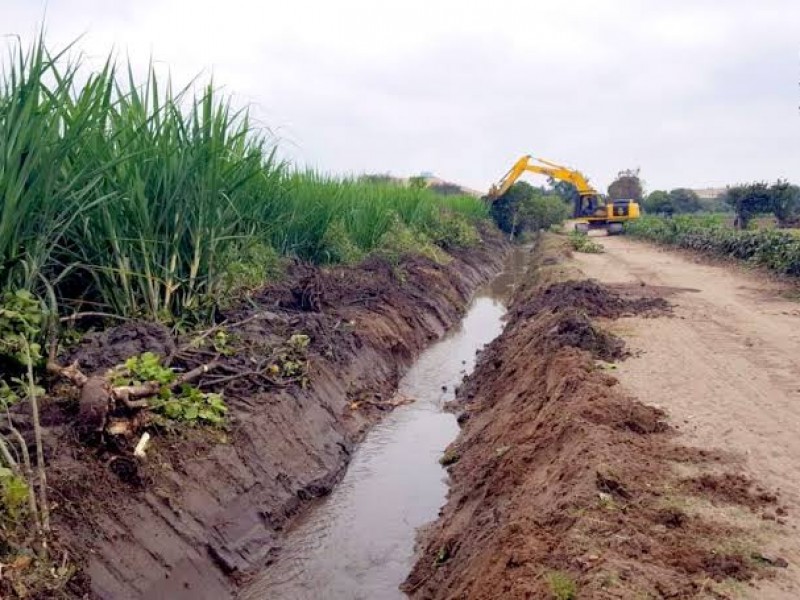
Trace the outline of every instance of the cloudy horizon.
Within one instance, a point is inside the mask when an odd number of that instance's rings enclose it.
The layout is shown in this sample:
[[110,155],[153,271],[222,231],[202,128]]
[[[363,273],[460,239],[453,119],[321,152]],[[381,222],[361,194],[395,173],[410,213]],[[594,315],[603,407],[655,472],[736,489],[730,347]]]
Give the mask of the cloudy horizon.
[[408,0],[390,5],[354,0],[284,4],[251,0],[208,1],[147,0],[125,5],[94,0],[3,0],[0,32],[30,41],[44,22],[50,46],[61,46],[83,35],[77,45],[91,61],[103,58],[112,48],[144,69],[150,58],[168,67],[177,83],[208,75],[281,138],[282,155],[302,165],[342,174],[379,173],[407,176],[425,172],[485,191],[520,154],[532,154],[581,168],[602,191],[621,169],[639,168],[648,189],[719,187],[752,180],[800,179],[800,3],[781,0],[760,3],[677,0],[667,4],[634,0],[501,3]]

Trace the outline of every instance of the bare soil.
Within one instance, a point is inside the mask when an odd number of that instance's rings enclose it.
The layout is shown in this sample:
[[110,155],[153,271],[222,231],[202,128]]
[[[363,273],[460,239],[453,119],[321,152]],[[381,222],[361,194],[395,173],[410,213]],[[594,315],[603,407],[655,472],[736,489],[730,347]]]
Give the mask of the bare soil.
[[[411,257],[397,265],[374,260],[359,266],[323,269],[296,264],[283,282],[267,287],[248,303],[217,316],[228,336],[221,366],[199,381],[206,388],[224,391],[229,410],[229,426],[224,430],[193,429],[157,430],[146,461],[138,461],[130,454],[137,438],[87,438],[77,426],[77,396],[66,386],[55,386],[43,405],[54,527],[58,537],[83,570],[70,593],[101,598],[225,599],[233,596],[238,584],[280,552],[282,532],[311,499],[327,494],[342,475],[355,445],[371,425],[394,406],[390,399],[399,379],[420,351],[459,320],[474,289],[499,270],[508,245],[498,236],[487,230],[482,248],[455,252],[449,265]],[[172,337],[166,328],[150,323],[131,322],[87,336],[63,361],[76,360],[87,373],[97,373],[145,351],[157,352],[178,369],[187,370],[220,354],[211,334],[201,344],[188,344],[193,336]],[[308,382],[301,378],[278,381],[255,374],[294,333],[310,336]],[[25,430],[26,415],[20,413],[16,422]]]
[[[627,314],[646,313],[650,318],[635,317],[640,322],[669,325],[678,321],[660,295],[628,281],[616,288],[589,281],[563,262],[564,250],[556,245],[539,252],[539,279],[517,293],[506,330],[482,354],[477,367],[456,396],[463,431],[446,453],[456,458],[450,467],[451,490],[440,519],[421,534],[419,558],[403,589],[413,598],[732,598],[757,580],[770,577],[784,562],[763,547],[754,530],[763,514],[788,512],[783,496],[741,477],[725,475],[741,464],[727,452],[688,446],[662,409],[640,402],[615,376],[634,357],[609,365],[608,360],[624,358],[622,339],[606,329]],[[578,324],[602,335],[562,335]],[[670,304],[677,290],[664,288]],[[674,282],[672,287],[692,287],[684,282]]]
[[[625,390],[668,412],[670,422],[680,428],[682,441],[693,446],[725,452],[737,456],[740,464],[728,487],[743,479],[757,482],[768,490],[778,490],[784,509],[763,510],[762,530],[770,554],[786,559],[790,565],[779,576],[746,589],[743,597],[766,599],[800,598],[800,538],[798,532],[800,509],[800,378],[800,308],[797,282],[784,280],[727,262],[708,260],[688,252],[675,252],[624,237],[602,238],[605,254],[575,256],[581,270],[604,283],[651,288],[668,287],[684,290],[670,296],[675,318],[647,320],[636,317],[620,319],[610,327],[626,340],[635,357],[622,363],[615,373]],[[771,525],[778,522],[777,534],[769,530]]]

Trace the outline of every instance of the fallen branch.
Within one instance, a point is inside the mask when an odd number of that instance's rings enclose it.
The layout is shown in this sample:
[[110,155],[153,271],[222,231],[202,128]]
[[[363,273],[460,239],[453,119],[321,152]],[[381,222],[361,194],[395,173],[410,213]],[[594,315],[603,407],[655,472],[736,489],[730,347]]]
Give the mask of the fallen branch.
[[146,456],[145,452],[150,439],[150,433],[146,432],[142,434],[142,435],[134,450],[134,456],[142,459]]

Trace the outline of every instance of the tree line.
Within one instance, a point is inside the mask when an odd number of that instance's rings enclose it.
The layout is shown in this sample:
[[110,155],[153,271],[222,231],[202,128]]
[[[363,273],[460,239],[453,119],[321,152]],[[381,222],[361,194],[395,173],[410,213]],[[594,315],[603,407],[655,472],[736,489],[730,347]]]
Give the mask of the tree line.
[[800,187],[785,180],[779,180],[771,184],[766,182],[758,182],[728,186],[725,191],[719,198],[710,200],[701,199],[693,190],[686,188],[677,188],[670,190],[655,190],[645,195],[643,183],[639,176],[639,169],[620,171],[617,177],[608,188],[609,199],[632,199],[638,201],[645,213],[670,216],[676,214],[688,214],[700,212],[733,212],[735,227],[746,229],[753,217],[762,214],[771,214],[775,217],[778,227],[800,227]]

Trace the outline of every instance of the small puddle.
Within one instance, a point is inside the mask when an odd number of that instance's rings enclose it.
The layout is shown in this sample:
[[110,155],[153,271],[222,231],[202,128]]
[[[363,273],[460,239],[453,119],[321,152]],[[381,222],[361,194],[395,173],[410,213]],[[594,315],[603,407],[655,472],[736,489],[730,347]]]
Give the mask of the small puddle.
[[506,300],[524,272],[528,254],[526,248],[517,248],[510,256],[503,271],[494,280],[477,291],[462,322],[423,353],[400,382],[399,393],[417,400],[412,404],[398,408],[372,429],[358,448],[343,479],[330,494],[307,512],[288,532],[278,559],[254,579],[239,596],[243,600],[315,600],[319,599],[344,600],[401,599],[405,597],[398,588],[412,568],[416,529],[436,518],[447,494],[446,475],[438,461],[447,445],[457,436],[459,429],[453,414],[443,412],[444,403],[453,399],[455,386],[474,368],[477,351],[502,332]]

